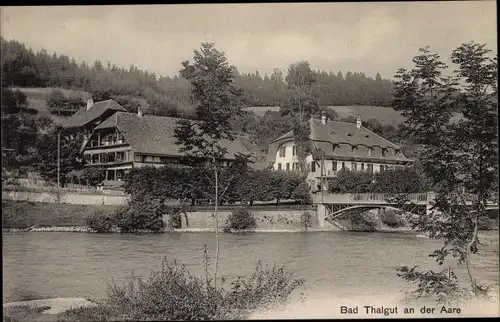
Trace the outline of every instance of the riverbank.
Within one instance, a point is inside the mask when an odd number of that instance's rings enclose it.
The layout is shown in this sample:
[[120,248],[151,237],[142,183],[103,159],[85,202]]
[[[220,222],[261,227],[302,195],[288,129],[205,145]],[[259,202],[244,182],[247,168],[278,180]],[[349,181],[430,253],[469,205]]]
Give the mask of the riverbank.
[[[111,214],[120,206],[108,205],[81,205],[2,200],[2,227],[4,232],[84,232],[89,233],[94,232],[86,224],[86,218],[93,213]],[[282,232],[287,233],[329,231],[337,231],[341,230],[325,221],[324,227],[318,227],[317,219],[314,213],[314,209],[304,207],[304,209],[282,209],[274,207],[262,208],[250,212],[254,215],[257,226],[254,232],[269,232],[273,233]],[[203,210],[197,210],[181,216],[181,227],[174,229],[165,229],[164,232],[214,232],[214,219],[211,211]],[[384,232],[397,232],[411,231],[410,227],[402,227],[392,228],[379,222],[377,231]],[[482,221],[481,230],[498,229],[498,219],[485,218],[486,222]],[[221,231],[226,220],[230,215],[232,211],[223,210],[219,211],[219,226]],[[305,227],[303,215],[307,213],[311,214],[311,220],[309,227]],[[168,223],[169,217],[165,216],[164,220]],[[120,232],[115,228],[113,232]]]
[[[85,226],[73,226],[63,227],[59,226],[47,227],[41,227],[33,226],[26,228],[2,228],[2,232],[67,232],[90,233],[97,233],[90,228]],[[326,228],[310,228],[306,230],[300,229],[265,229],[241,230],[233,233],[292,233],[315,232],[320,232],[333,231],[328,227]],[[186,233],[192,233],[215,232],[215,229],[211,228],[190,228],[168,229],[168,228],[158,233],[169,233],[173,232]],[[410,232],[413,230],[408,227],[402,227],[400,228],[379,230],[376,232],[390,232],[394,233],[403,232]],[[143,234],[152,233],[149,231],[138,231],[138,233]],[[115,229],[109,233],[121,233]],[[222,231],[221,226],[219,231]]]

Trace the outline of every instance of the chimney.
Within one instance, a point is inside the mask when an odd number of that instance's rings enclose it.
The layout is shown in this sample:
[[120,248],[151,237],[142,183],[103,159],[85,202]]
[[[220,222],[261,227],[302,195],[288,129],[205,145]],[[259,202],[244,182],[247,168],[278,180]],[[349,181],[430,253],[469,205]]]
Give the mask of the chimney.
[[87,101],[87,105],[86,109],[89,110],[92,106],[94,103],[93,99],[90,97]]
[[360,116],[358,115],[357,114],[356,120],[356,124],[358,129],[361,128],[362,123],[361,120]]
[[143,107],[139,106],[137,112],[138,117],[140,117],[141,118],[143,114],[142,112],[142,108]]
[[326,112],[324,111],[322,111],[321,114],[321,122],[322,124],[326,124],[327,120]]

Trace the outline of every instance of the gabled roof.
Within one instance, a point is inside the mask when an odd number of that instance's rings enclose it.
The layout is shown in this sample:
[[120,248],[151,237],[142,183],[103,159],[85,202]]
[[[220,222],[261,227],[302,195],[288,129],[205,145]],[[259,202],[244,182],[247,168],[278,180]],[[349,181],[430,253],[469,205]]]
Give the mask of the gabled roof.
[[[182,156],[186,154],[180,151],[182,145],[177,145],[174,130],[180,118],[149,115],[144,115],[141,117],[134,113],[122,112],[117,112],[110,117],[95,128],[95,130],[107,129],[116,127],[124,136],[126,140],[135,152],[147,154],[154,154],[174,156]],[[239,137],[233,141],[225,140],[221,140],[220,144],[227,149],[227,155],[232,158],[237,154],[250,154]]]
[[[314,141],[323,141],[335,143],[345,143],[354,146],[361,144],[370,147],[377,146],[383,148],[389,148],[400,149],[400,147],[393,143],[362,126],[358,129],[356,124],[352,123],[335,121],[329,121],[324,124],[322,124],[321,120],[315,119],[311,119],[309,123],[311,130],[309,138]],[[273,141],[270,143],[293,137],[293,129]]]
[[[351,123],[335,121],[329,121],[324,124],[319,119],[310,119],[309,122],[310,131],[309,138],[313,143],[314,149],[313,153],[322,150],[329,156],[334,157],[356,157],[350,149],[346,150],[341,147],[332,152],[333,144],[348,144],[351,146],[364,145],[369,147],[392,148],[396,150],[402,150],[399,146],[373,132],[362,126],[359,129],[355,123]],[[270,142],[270,152],[268,158],[269,162],[273,160],[280,141],[289,139],[293,139],[293,129],[278,138]],[[396,157],[379,157],[379,159],[396,159],[402,161],[410,161],[402,153]]]
[[72,128],[84,126],[88,123],[93,121],[109,110],[116,111],[125,111],[127,110],[113,100],[109,100],[101,101],[94,103],[87,111],[86,107],[83,108],[70,117],[67,123],[62,126],[65,128]]

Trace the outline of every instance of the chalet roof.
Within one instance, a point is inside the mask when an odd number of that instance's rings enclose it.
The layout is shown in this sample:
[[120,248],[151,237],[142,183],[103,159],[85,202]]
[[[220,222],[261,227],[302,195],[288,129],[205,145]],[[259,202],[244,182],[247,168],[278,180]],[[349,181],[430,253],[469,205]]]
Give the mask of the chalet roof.
[[[318,119],[309,119],[310,132],[309,139],[313,141],[314,150],[313,155],[319,150],[325,152],[327,157],[356,157],[350,150],[344,152],[344,149],[338,149],[338,152],[333,152],[333,144],[347,144],[351,146],[364,145],[369,147],[392,148],[396,150],[402,150],[399,146],[364,127],[357,128],[357,124],[353,123],[334,121],[329,121],[324,124]],[[282,140],[293,139],[293,129],[278,138],[270,142],[270,159],[274,158],[277,148]],[[411,161],[401,153],[397,158],[392,156],[382,157],[382,159],[390,160],[391,159],[397,159],[401,161]],[[376,158],[381,160],[381,157]]]
[[[97,130],[111,128],[117,128],[123,135],[135,152],[146,154],[154,154],[176,156],[182,156],[186,154],[179,150],[183,146],[176,143],[177,139],[175,137],[174,130],[177,125],[179,118],[150,115],[144,115],[141,117],[134,113],[122,112],[117,112],[110,117],[95,128]],[[221,140],[221,144],[227,149],[228,156],[232,158],[237,154],[250,154],[239,137],[233,141],[225,140]]]
[[69,118],[68,122],[63,125],[64,128],[74,128],[83,126],[92,121],[96,119],[109,110],[118,111],[125,111],[127,110],[113,100],[109,100],[101,101],[94,103],[87,111],[86,107],[81,109]]

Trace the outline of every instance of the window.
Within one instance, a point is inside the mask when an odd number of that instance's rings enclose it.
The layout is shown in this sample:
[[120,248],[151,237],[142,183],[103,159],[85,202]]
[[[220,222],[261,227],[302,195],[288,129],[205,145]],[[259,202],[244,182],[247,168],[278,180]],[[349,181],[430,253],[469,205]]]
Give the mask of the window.
[[100,154],[100,162],[103,163],[108,163],[108,154],[106,153],[102,153],[104,154]]
[[85,154],[84,157],[86,163],[92,163],[92,155],[90,154]]
[[317,162],[313,161],[311,163],[311,172],[316,172],[316,163]]
[[295,144],[292,148],[292,155],[295,156],[296,154],[296,148]]
[[108,161],[111,162],[115,162],[115,153],[108,153]]
[[280,163],[278,163],[277,166],[278,171],[281,171],[282,169],[282,164]]
[[142,160],[142,155],[136,153],[135,156],[135,161],[137,162],[141,162]]
[[351,165],[351,170],[353,171],[357,171],[357,166],[356,162],[352,162]]
[[97,154],[92,154],[92,163],[99,163],[99,155]]
[[387,149],[382,149],[382,156],[385,157],[386,155]]
[[289,172],[290,170],[290,163],[286,163],[286,171]]
[[279,148],[279,157],[286,157],[286,148],[287,147],[283,146]]
[[361,163],[361,171],[364,171],[364,163]]
[[372,156],[373,150],[373,148],[368,148],[368,156]]
[[373,164],[367,164],[367,166],[368,172],[373,173]]
[[337,161],[332,161],[332,169],[335,173],[337,170]]
[[124,161],[125,153],[123,152],[116,152],[116,162],[120,162]]
[[117,135],[117,144],[123,144],[123,137],[119,132]]

